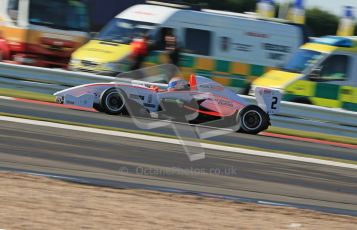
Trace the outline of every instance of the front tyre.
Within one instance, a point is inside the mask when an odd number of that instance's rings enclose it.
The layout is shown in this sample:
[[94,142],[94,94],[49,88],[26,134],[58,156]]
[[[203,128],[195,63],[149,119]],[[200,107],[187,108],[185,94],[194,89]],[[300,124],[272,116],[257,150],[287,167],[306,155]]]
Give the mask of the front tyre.
[[101,105],[102,104],[94,103],[93,106],[93,108],[99,112],[103,112],[104,113],[105,112]]
[[250,134],[257,134],[262,131],[267,129],[269,127],[270,121],[269,115],[259,107],[255,105],[249,105],[245,107],[238,113],[238,121],[240,125],[241,129],[242,132]]
[[126,112],[126,99],[125,94],[122,90],[114,88],[110,88],[102,93],[100,97],[100,104],[101,110],[108,114],[112,115],[125,114]]

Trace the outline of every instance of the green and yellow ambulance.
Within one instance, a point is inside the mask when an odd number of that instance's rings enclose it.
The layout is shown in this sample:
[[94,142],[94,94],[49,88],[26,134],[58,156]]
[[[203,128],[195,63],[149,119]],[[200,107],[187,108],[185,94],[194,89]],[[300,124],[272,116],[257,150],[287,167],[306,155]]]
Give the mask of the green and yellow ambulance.
[[256,87],[268,87],[278,89],[283,93],[283,100],[302,103],[334,108],[340,108],[353,111],[357,111],[357,38],[350,37],[326,36],[314,40],[302,46],[293,56],[289,61],[278,70],[272,70],[253,82],[251,92],[252,93]]

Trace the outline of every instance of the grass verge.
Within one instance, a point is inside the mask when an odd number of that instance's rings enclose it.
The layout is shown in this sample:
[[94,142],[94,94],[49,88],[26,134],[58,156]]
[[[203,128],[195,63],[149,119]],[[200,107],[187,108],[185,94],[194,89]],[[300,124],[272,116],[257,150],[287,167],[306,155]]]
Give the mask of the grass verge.
[[266,132],[274,133],[278,134],[289,135],[298,137],[309,138],[320,140],[327,141],[342,143],[348,144],[357,145],[357,138],[347,137],[334,135],[319,133],[315,132],[311,132],[296,130],[283,128],[277,127],[270,127]]
[[51,95],[33,92],[25,91],[14,89],[10,89],[0,88],[0,95],[5,96],[19,98],[29,99],[42,101],[51,102],[55,102],[55,96]]

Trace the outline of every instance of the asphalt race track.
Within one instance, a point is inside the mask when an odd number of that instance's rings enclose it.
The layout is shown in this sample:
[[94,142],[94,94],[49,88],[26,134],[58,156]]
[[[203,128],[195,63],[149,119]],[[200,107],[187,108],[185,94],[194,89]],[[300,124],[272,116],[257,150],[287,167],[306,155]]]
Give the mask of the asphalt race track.
[[[206,159],[190,162],[187,157],[182,146],[99,134],[22,124],[11,122],[0,121],[0,169],[27,171],[42,173],[58,174],[68,176],[142,184],[152,186],[159,186],[174,189],[183,189],[196,192],[203,192],[285,203],[304,205],[310,205],[333,209],[337,212],[357,215],[357,177],[356,170],[330,166],[264,157],[260,157],[222,151],[206,150]],[[19,114],[99,125],[132,129],[138,129],[129,118],[110,116],[102,114],[12,101],[0,100],[0,112]],[[355,160],[357,156],[356,149],[340,148],[326,145],[233,133],[214,138],[213,140],[263,148]],[[154,130],[160,133],[173,134],[172,128],[167,127]],[[188,125],[181,125],[180,129],[189,129]]]
[[[0,99],[0,112],[23,115],[74,122],[118,128],[144,131],[140,128],[128,117],[116,116],[112,116],[100,113],[81,111],[63,108],[22,102],[18,101],[4,100]],[[225,135],[209,138],[209,140],[231,144],[236,144],[246,146],[256,147],[269,150],[298,153],[349,160],[357,161],[357,149],[353,149],[333,146],[324,144],[303,142],[299,141],[282,139],[263,136],[258,136],[235,133],[229,133]],[[151,130],[143,130],[162,134],[175,135],[175,133],[171,126],[164,127],[158,128]],[[191,126],[176,124],[176,128],[178,128],[183,135],[190,135]],[[148,123],[148,120],[142,119],[138,120],[144,123]]]

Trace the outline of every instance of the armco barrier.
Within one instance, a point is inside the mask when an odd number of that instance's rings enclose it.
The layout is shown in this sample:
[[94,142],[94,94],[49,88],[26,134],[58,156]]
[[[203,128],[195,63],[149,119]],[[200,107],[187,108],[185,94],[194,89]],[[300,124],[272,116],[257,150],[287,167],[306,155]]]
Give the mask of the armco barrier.
[[[78,85],[97,82],[125,81],[123,82],[131,81],[128,79],[122,79],[106,76],[102,76],[86,73],[80,73],[62,70],[42,68],[0,63],[0,87],[21,89],[31,91],[51,94],[59,90]],[[272,122],[273,126],[300,130],[317,132],[336,135],[340,135],[352,137],[357,137],[357,113],[336,109],[331,109],[309,105],[305,105],[287,102],[283,102],[280,113],[276,116],[272,116]],[[252,103],[256,102],[253,97],[243,96]]]
[[[0,63],[0,76],[2,79],[0,82],[2,82],[7,79],[17,80],[31,82],[39,83],[43,83],[53,85],[53,89],[57,89],[55,88],[58,87],[66,88],[83,84],[98,82],[108,82],[113,81],[117,78],[112,77],[102,76],[86,73],[80,73],[74,72],[58,69],[51,69],[36,67],[17,65],[4,63]],[[52,91],[55,92],[56,90]]]

